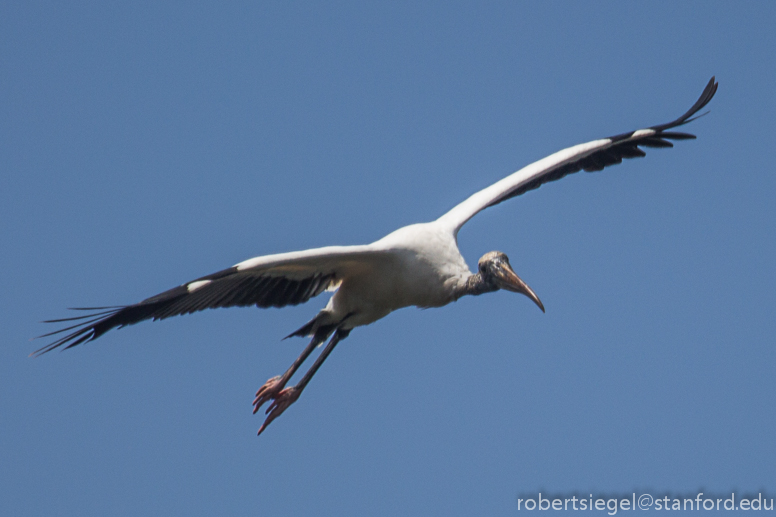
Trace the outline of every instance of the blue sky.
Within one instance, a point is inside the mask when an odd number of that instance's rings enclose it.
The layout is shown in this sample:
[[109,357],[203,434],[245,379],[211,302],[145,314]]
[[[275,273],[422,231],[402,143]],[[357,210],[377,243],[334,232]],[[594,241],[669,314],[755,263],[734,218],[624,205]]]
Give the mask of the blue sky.
[[[776,493],[775,403],[776,175],[773,165],[776,6],[771,3],[656,2],[352,3],[68,3],[6,3],[0,22],[0,282],[4,336],[0,358],[0,506],[6,515],[516,515],[518,494],[537,493]],[[526,298],[502,292],[431,310],[405,309],[354,333],[333,353],[300,400],[257,439],[261,418],[250,413],[253,393],[266,379],[285,370],[306,342],[282,339],[325,305],[325,296],[293,309],[226,309],[125,328],[75,349],[30,360],[45,319],[69,316],[66,307],[128,304],[256,255],[328,245],[369,243],[406,224],[434,219],[475,191],[556,149],[674,119],[691,106],[712,74],[721,84],[709,115],[686,128],[699,138],[595,174],[576,174],[488,210],[463,227],[458,241],[470,266],[486,251],[501,250],[548,308],[544,315]]]

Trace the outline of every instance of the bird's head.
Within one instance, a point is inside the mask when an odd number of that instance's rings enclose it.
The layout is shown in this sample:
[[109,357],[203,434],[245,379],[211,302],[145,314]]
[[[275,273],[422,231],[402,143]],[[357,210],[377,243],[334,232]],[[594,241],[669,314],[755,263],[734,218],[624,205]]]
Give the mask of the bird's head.
[[483,287],[488,291],[493,291],[501,289],[523,294],[529,298],[544,312],[544,306],[538,297],[533,291],[513,270],[509,262],[507,255],[502,252],[496,251],[492,251],[482,256],[478,262],[478,275]]

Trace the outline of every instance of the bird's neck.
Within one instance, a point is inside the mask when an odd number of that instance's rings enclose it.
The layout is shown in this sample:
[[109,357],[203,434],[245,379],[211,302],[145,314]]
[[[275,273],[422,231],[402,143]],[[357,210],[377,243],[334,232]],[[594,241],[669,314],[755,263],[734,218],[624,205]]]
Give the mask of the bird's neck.
[[457,299],[458,298],[465,295],[480,295],[498,290],[498,288],[492,283],[488,281],[479,273],[475,273],[470,276],[459,286]]

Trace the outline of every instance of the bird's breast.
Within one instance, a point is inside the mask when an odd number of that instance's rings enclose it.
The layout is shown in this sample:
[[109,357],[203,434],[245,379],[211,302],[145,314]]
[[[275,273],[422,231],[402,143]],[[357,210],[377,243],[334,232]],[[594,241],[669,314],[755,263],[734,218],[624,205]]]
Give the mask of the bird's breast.
[[466,264],[459,252],[453,236],[430,223],[402,228],[373,244],[385,253],[385,258],[378,266],[343,279],[342,284],[330,303],[330,310],[343,314],[352,314],[349,320],[354,326],[365,325],[383,317],[393,311],[407,306],[436,307],[445,305],[455,300],[456,287],[470,274]]

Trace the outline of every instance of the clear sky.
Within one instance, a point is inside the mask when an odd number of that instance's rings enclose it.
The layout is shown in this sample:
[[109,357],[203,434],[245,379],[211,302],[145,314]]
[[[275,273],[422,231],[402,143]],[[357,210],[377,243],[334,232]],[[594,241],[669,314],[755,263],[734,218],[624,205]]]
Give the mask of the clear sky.
[[[524,3],[397,2],[91,3],[5,2],[0,19],[0,417],[0,512],[4,515],[354,515],[516,515],[519,494],[731,493],[776,492],[776,346],[776,176],[772,153],[776,127],[776,4],[769,2],[546,2]],[[326,295],[297,308],[219,310],[121,329],[84,346],[32,360],[27,354],[45,343],[28,339],[53,329],[40,320],[69,316],[67,307],[129,304],[253,256],[327,245],[368,243],[405,224],[433,220],[470,194],[554,150],[673,119],[690,107],[713,74],[720,84],[709,115],[686,127],[699,138],[593,174],[576,174],[485,211],[464,227],[458,241],[470,266],[486,251],[501,250],[548,308],[544,315],[525,297],[504,292],[465,299],[439,310],[405,309],[354,333],[337,348],[297,403],[257,438],[262,418],[250,414],[253,393],[266,379],[284,371],[306,343],[300,339],[280,341],[324,306]]]

